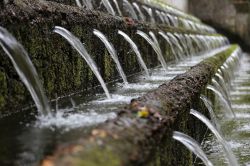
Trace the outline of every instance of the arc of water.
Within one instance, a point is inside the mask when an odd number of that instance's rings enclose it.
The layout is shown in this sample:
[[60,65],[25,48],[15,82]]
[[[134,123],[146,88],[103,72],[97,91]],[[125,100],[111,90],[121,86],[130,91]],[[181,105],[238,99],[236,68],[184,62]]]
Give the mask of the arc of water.
[[145,33],[139,30],[137,32],[138,36],[139,35],[145,39],[152,47],[156,53],[158,57],[158,59],[165,70],[167,71],[167,66],[165,60],[163,61],[160,60],[163,59],[164,59],[160,50],[160,49],[156,43]]
[[[108,12],[109,13],[114,16],[116,15],[116,14],[112,6],[109,1],[110,0],[102,0],[102,2],[104,6]],[[88,1],[89,0],[87,0],[87,1]]]
[[98,70],[97,66],[95,62],[88,53],[84,46],[78,38],[76,37],[70,32],[64,28],[57,26],[54,28],[54,32],[60,35],[66,39],[71,45],[71,46],[75,48],[82,57],[87,63],[97,78],[101,85],[107,97],[108,98],[110,99],[111,98],[110,94],[102,77]]
[[155,24],[155,19],[153,15],[152,9],[147,7],[144,5],[142,5],[142,8],[146,10],[146,11],[150,17],[150,19],[151,23]]
[[140,17],[142,21],[146,21],[145,17],[141,10],[139,6],[136,2],[133,2],[132,4],[135,8],[139,14]]
[[221,84],[219,85],[223,86],[224,90],[227,91],[228,91],[228,88],[225,86],[227,85],[224,79],[220,73],[216,73],[215,76],[220,80]]
[[219,90],[221,92],[225,99],[229,100],[229,96],[227,90],[222,87],[221,84],[219,84],[215,78],[212,78],[212,82],[213,86],[217,88],[217,90]]
[[125,7],[128,11],[133,19],[138,20],[138,17],[133,7],[129,1],[127,0],[123,0],[123,3]]
[[119,6],[117,0],[113,0],[114,3],[119,14],[119,16],[123,16]]
[[92,0],[82,0],[82,4],[80,1],[81,0],[76,0],[76,3],[78,7],[81,7],[86,6],[87,9],[92,10],[93,10]]
[[167,24],[167,25],[171,26],[171,24],[166,14],[167,13],[161,12],[162,15],[164,19]]
[[179,59],[177,54],[172,43],[169,39],[169,38],[164,32],[160,31],[159,34],[167,41],[170,46],[171,49],[176,61],[180,60]]
[[168,32],[167,31],[167,35],[170,39],[175,45],[178,49],[179,50],[179,54],[178,54],[181,60],[182,58],[183,60],[184,51],[180,45],[178,41],[175,37],[175,36]]
[[80,1],[81,0],[75,0],[78,7],[82,7],[83,6]]
[[179,25],[179,21],[178,17],[174,16],[173,18],[175,25],[175,27],[178,27]]
[[231,105],[232,104],[228,103],[228,100],[224,98],[224,97],[221,92],[214,87],[215,86],[209,85],[208,84],[207,89],[208,89],[212,91],[218,96],[221,101],[222,103],[223,101],[223,105],[226,110],[227,110],[226,112],[227,116],[229,111],[230,112],[232,117],[236,118],[235,117],[235,114],[231,107]]
[[200,51],[201,49],[202,51],[202,46],[198,40],[197,39],[195,35],[190,35],[190,36],[196,44],[196,45]]
[[117,53],[114,47],[108,40],[106,36],[101,32],[95,29],[94,28],[93,34],[94,32],[94,35],[98,37],[104,44],[110,54],[110,55],[114,61],[116,65],[117,69],[120,74],[120,75],[122,78],[125,85],[129,84],[128,83],[126,76],[118,59]]
[[171,15],[167,13],[166,16],[168,19],[171,25],[169,26],[175,26],[174,22]]
[[119,34],[124,37],[125,40],[129,43],[131,47],[134,51],[137,56],[138,61],[141,66],[142,70],[143,68],[145,72],[148,77],[150,76],[148,69],[143,59],[139,50],[137,46],[129,36],[125,33],[120,30],[119,29],[118,34]]
[[42,115],[46,115],[50,114],[51,110],[48,101],[47,97],[45,95],[44,90],[36,70],[26,51],[20,43],[4,28],[0,26],[0,45],[6,53],[10,59],[20,78],[30,93],[34,101],[39,113]]
[[164,16],[162,16],[160,11],[157,10],[155,11],[158,16],[163,24],[164,22],[165,24],[165,21],[163,17]]
[[195,54],[195,51],[194,46],[193,46],[191,37],[189,35],[185,34],[184,37],[186,40],[189,46],[191,57]]
[[230,85],[231,81],[230,74],[229,73],[224,66],[221,66],[220,68],[225,77],[227,82],[229,83],[229,87],[231,87],[231,83]]
[[163,66],[163,69],[164,67],[166,71],[168,68],[165,60],[163,56],[162,49],[161,51],[160,45],[155,35],[151,30],[149,33],[149,34],[152,38],[154,42],[157,47],[158,51],[159,52],[158,57]]
[[176,33],[175,32],[173,36],[178,40],[176,41],[180,41],[177,43],[181,43],[179,44],[183,46],[181,47],[185,49],[184,50],[183,54],[186,54],[184,53],[189,54],[189,49],[188,51],[187,44],[186,45],[185,41],[181,35]]
[[214,125],[221,134],[220,130],[220,126],[218,122],[217,118],[212,107],[212,103],[211,102],[205,95],[201,95],[200,98],[201,99],[208,110],[210,114],[211,119]]
[[214,165],[210,162],[205,153],[202,149],[198,142],[189,136],[179,132],[175,131],[173,134],[173,138],[176,140],[180,142],[184,145],[192,152],[201,159],[206,166],[212,166]]
[[191,114],[200,120],[205,124],[206,124],[206,125],[216,137],[220,143],[223,147],[223,149],[227,158],[229,162],[229,165],[234,166],[238,166],[238,163],[231,149],[230,148],[230,147],[225,140],[218,131],[208,119],[203,115],[195,110],[191,109],[190,114]]

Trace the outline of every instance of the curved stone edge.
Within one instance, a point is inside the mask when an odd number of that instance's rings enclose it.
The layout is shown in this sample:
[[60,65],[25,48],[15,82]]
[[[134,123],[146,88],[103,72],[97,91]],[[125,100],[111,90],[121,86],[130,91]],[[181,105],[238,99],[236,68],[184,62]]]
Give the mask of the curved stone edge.
[[171,139],[173,130],[183,131],[199,141],[201,141],[207,129],[196,120],[189,116],[189,110],[192,108],[199,110],[207,115],[206,109],[199,101],[199,97],[201,93],[206,93],[205,88],[217,70],[238,46],[233,44],[230,48],[210,58],[206,59],[183,74],[179,75],[169,82],[162,85],[156,90],[149,93],[139,98],[131,100],[131,103],[118,113],[118,117],[114,120],[109,121],[92,130],[90,136],[74,144],[62,146],[55,152],[53,156],[49,156],[41,162],[41,166],[52,165],[69,166],[71,165],[92,166],[103,165],[101,166],[132,165],[192,165],[193,161],[192,154],[182,146]]

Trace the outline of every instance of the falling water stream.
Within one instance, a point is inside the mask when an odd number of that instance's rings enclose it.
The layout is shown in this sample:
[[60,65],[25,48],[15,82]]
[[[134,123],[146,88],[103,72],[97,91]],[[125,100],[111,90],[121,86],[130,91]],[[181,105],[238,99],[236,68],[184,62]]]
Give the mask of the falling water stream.
[[176,131],[173,134],[173,138],[178,141],[185,145],[188,149],[200,158],[206,166],[213,166],[213,165],[209,160],[199,144],[199,143],[192,138],[187,135],[184,134]]
[[109,14],[110,12],[110,14],[115,16],[116,14],[112,6],[109,1],[110,0],[102,0],[102,2],[108,12]]
[[[151,76],[139,74],[132,76],[128,76],[129,84],[125,86],[118,83],[114,83],[109,87],[109,92],[103,81],[99,80],[103,87],[105,94],[87,95],[84,93],[76,94],[76,95],[60,99],[56,103],[57,111],[52,118],[37,117],[33,110],[28,110],[19,114],[1,119],[0,125],[6,127],[0,128],[0,146],[6,148],[0,148],[0,165],[37,165],[45,155],[50,155],[59,145],[75,141],[89,134],[92,128],[108,119],[112,119],[116,117],[115,112],[125,104],[129,102],[132,98],[136,98],[146,93],[155,89],[163,83],[170,80],[178,74],[182,74],[192,66],[202,61],[202,60],[228,48],[228,46],[212,49],[205,54],[198,56],[192,58],[188,57],[180,62],[165,64],[169,66],[165,68],[158,67],[151,69],[147,69]],[[90,66],[97,77],[99,77],[98,70],[90,56],[79,39],[76,38],[72,33],[61,27],[55,27],[54,31],[64,37],[78,52],[86,61]],[[114,48],[104,35],[99,31],[95,30],[94,34],[100,38],[105,45],[109,52],[118,63],[119,61]],[[151,37],[150,41],[154,46],[155,52],[160,52],[160,49],[154,34],[150,33]],[[120,30],[120,34],[128,41],[135,52],[139,52],[133,42],[124,34]],[[5,149],[14,149],[11,153],[5,153]],[[3,46],[8,48],[13,41],[17,42],[11,38],[11,43]],[[10,52],[13,57],[16,52]],[[142,62],[138,56],[138,59],[143,67]],[[2,33],[6,35],[6,31],[2,30]],[[6,36],[1,36],[5,38],[4,42],[6,43]],[[123,80],[127,82],[127,78]],[[52,103],[52,107],[56,106]]]
[[235,114],[232,108],[231,109],[231,104],[229,102],[223,95],[220,91],[213,86],[212,85],[208,85],[207,88],[208,89],[212,91],[218,96],[221,101],[221,104],[224,106],[226,114],[228,117],[235,117]]
[[122,78],[125,85],[129,83],[128,82],[126,76],[120,63],[118,58],[116,50],[115,50],[113,45],[110,43],[105,35],[99,31],[95,29],[94,29],[93,33],[104,43],[112,58],[116,64],[118,72],[120,73],[120,75]]
[[131,3],[127,0],[123,0],[123,3],[125,7],[125,11],[126,9],[130,15],[133,19],[138,20],[138,17]]
[[134,51],[137,57],[138,61],[140,64],[142,68],[142,70],[143,68],[145,72],[148,77],[150,76],[148,69],[143,59],[139,50],[137,46],[129,36],[125,33],[119,30],[118,33],[119,34],[124,37],[124,38],[128,43],[129,41],[129,43]]
[[145,33],[139,30],[137,32],[138,36],[139,35],[145,39],[152,47],[156,53],[158,57],[158,59],[165,70],[167,71],[168,69],[167,65],[162,53],[161,49],[157,40],[154,34],[151,31],[150,35],[153,39],[153,40]]
[[64,28],[57,26],[56,26],[54,30],[54,32],[59,34],[65,38],[79,53],[85,60],[93,72],[96,76],[100,83],[107,97],[107,98],[111,98],[110,94],[102,77],[99,72],[95,62],[94,61],[88,53],[84,46],[78,38],[77,38],[70,32]]
[[[250,166],[250,150],[249,152],[250,146],[249,142],[250,130],[250,102],[249,98],[250,94],[250,83],[249,85],[250,79],[250,59],[249,55],[245,55],[241,58],[239,68],[236,73],[234,78],[231,83],[232,87],[228,86],[230,98],[232,104],[232,108],[235,114],[235,119],[229,118],[224,117],[225,114],[224,107],[218,107],[220,103],[216,104],[215,108],[215,112],[217,117],[217,121],[220,125],[221,132],[222,132],[224,137],[234,153],[235,154],[240,165],[245,166]],[[209,137],[204,141],[203,146],[205,149],[205,151],[212,163],[216,163],[216,165],[227,166],[228,162],[224,160],[223,154],[221,152],[222,147],[217,141],[213,135],[209,135]],[[222,78],[220,79],[228,80],[228,75],[219,68],[218,72]],[[225,82],[226,86],[229,82]]]
[[231,149],[230,146],[218,131],[216,128],[205,116],[198,112],[192,109],[190,113],[200,120],[205,124],[206,124],[206,125],[216,137],[217,138],[219,142],[222,146],[226,156],[229,162],[229,165],[232,166],[237,166],[239,165],[234,154]]
[[28,54],[21,44],[16,41],[16,40],[7,30],[0,26],[0,44],[1,46],[4,50],[11,60],[11,61],[14,66],[22,81],[29,91],[35,103],[38,110],[41,115],[47,115],[51,113],[50,107],[48,103],[48,100],[44,92],[44,90],[36,70],[29,57]]

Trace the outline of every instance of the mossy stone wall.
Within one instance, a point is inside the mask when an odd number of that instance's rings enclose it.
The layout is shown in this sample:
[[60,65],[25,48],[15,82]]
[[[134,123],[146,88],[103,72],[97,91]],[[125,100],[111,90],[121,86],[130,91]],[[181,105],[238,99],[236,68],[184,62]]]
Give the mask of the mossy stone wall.
[[[10,31],[24,47],[28,53],[37,70],[48,97],[52,99],[58,96],[63,96],[95,87],[99,84],[93,73],[80,56],[61,36],[52,32],[55,26],[61,26],[69,30],[82,40],[88,51],[96,62],[103,77],[106,82],[111,81],[120,77],[113,62],[103,44],[93,33],[94,28],[103,32],[113,44],[118,54],[122,66],[127,76],[135,73],[141,71],[135,55],[126,41],[121,36],[117,34],[118,30],[122,30],[132,38],[138,46],[149,69],[160,64],[155,53],[152,48],[143,38],[136,34],[137,29],[145,32],[152,31],[156,34],[164,54],[166,60],[169,61],[173,60],[169,47],[164,39],[158,35],[159,29],[174,32],[179,32],[194,33],[194,32],[178,29],[174,29],[163,25],[157,26],[139,23],[134,21],[119,17],[115,17],[94,11],[87,11],[74,7],[59,4],[54,2],[50,2],[33,0],[16,0],[11,4],[6,5],[4,9],[0,11],[0,25]],[[6,54],[1,49],[0,54],[0,70],[4,75],[2,90],[0,91],[1,101],[6,101],[0,103],[0,114],[10,113],[14,110],[20,109],[25,106],[33,103],[30,95],[20,80],[16,72]]]

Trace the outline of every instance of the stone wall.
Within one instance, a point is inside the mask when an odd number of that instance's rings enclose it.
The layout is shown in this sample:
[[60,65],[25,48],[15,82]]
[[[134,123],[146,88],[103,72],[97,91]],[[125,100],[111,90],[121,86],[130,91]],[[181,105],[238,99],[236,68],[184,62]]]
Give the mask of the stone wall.
[[[80,8],[59,4],[54,2],[33,0],[16,0],[0,11],[0,26],[4,27],[10,31],[24,47],[30,55],[32,61],[37,69],[49,99],[53,99],[57,96],[63,96],[96,87],[99,83],[83,59],[70,46],[64,39],[57,34],[51,32],[56,25],[64,27],[80,38],[85,45],[88,51],[97,63],[100,71],[106,82],[120,78],[115,66],[103,44],[98,38],[93,35],[93,28],[98,29],[104,33],[114,45],[116,49],[123,68],[127,76],[140,71],[139,65],[137,62],[135,54],[131,51],[129,44],[121,37],[116,33],[119,29],[127,33],[137,44],[148,67],[151,68],[159,64],[157,57],[151,46],[143,39],[136,34],[137,29],[147,32],[151,30],[157,34],[160,29],[164,31],[175,32],[185,32],[189,33],[189,31],[181,29],[168,27],[163,25],[154,25],[137,22],[130,19],[113,16],[95,11],[89,11],[78,9]],[[29,93],[20,81],[16,72],[6,54],[1,49],[0,56],[0,80],[1,84],[0,97],[0,114],[10,113],[14,110],[19,110],[25,106],[33,103]],[[170,62],[173,58],[164,39],[157,35],[166,59]]]
[[194,15],[201,19],[203,21],[213,26],[221,33],[222,33],[230,38],[231,42],[238,43],[246,50],[249,51],[250,41],[250,31],[249,27],[250,23],[250,17],[249,2],[247,1],[241,1],[242,4],[237,3],[235,3],[240,1],[224,0],[189,0],[189,12]]

